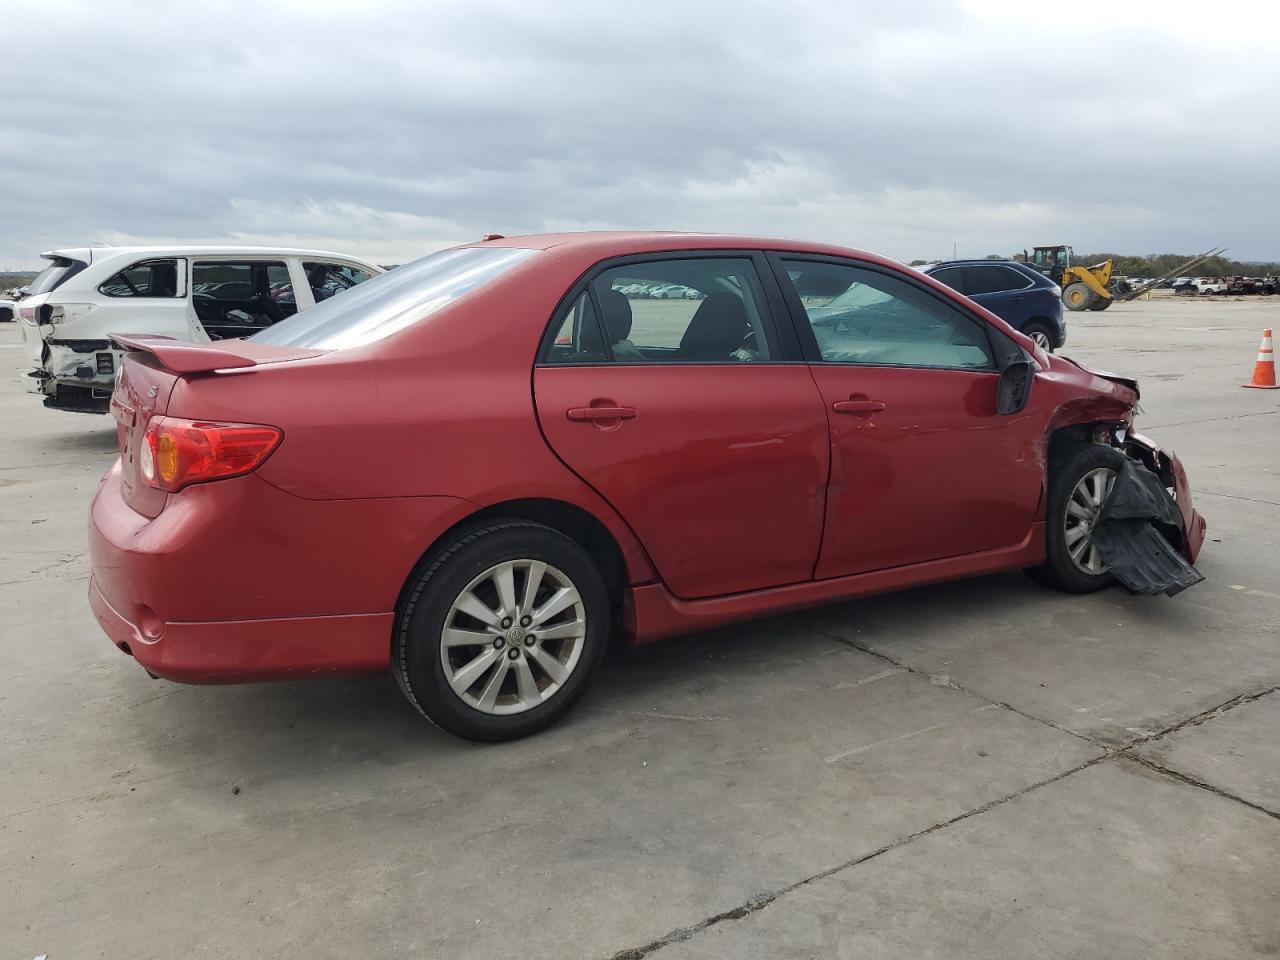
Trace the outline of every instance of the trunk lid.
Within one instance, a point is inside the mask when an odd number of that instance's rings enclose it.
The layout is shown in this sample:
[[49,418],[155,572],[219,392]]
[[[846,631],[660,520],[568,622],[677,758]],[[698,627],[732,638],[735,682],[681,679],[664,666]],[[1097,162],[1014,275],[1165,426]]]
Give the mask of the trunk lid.
[[[118,446],[120,450],[122,495],[128,505],[142,515],[154,518],[164,509],[169,494],[146,483],[140,474],[139,458],[150,419],[168,413],[170,398],[179,379],[211,374],[218,370],[251,368],[263,364],[320,355],[323,351],[275,347],[240,341],[220,341],[216,344],[195,344],[163,337],[119,336],[112,336],[112,341],[127,351],[111,399],[110,410],[116,422]],[[200,411],[174,411],[173,415],[199,419]]]

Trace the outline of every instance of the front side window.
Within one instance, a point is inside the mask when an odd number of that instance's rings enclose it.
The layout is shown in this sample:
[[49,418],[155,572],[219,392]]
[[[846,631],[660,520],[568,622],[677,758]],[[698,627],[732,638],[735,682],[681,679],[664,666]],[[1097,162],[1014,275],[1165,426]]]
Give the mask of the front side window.
[[375,277],[337,297],[330,298],[255,337],[255,341],[314,349],[340,349],[368,344],[395,333],[425,319],[470,292],[487,285],[538,252],[532,249],[507,247],[460,247],[433,254]]
[[591,280],[588,305],[578,306],[578,300],[560,321],[557,338],[548,357],[554,362],[592,362],[598,352],[618,363],[741,363],[767,361],[778,356],[759,278],[751,259],[734,257],[700,257],[648,261],[606,269]]
[[981,370],[994,369],[989,342],[983,325],[926,291],[901,279],[862,267],[835,263],[783,260],[784,266],[804,309],[823,361],[867,365]]
[[116,274],[100,285],[99,291],[108,297],[172,298],[178,295],[180,269],[185,269],[185,261],[174,259],[157,259],[136,263]]
[[963,270],[957,266],[934,271],[929,274],[933,279],[961,293],[968,293],[965,287]]
[[370,279],[370,274],[352,266],[338,263],[304,262],[303,267],[315,302],[319,303]]

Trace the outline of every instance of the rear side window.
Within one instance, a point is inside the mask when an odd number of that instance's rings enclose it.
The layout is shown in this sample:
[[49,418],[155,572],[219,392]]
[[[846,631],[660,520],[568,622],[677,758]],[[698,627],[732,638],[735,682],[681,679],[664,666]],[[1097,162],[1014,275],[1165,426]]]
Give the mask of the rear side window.
[[784,260],[785,267],[810,323],[823,361],[852,364],[972,370],[995,369],[984,325],[930,293],[902,279],[851,264]]
[[761,285],[752,260],[742,257],[682,257],[637,263],[605,269],[592,280],[589,292],[575,300],[557,326],[557,335],[546,357],[546,362],[686,363],[741,363],[767,361],[778,355]]
[[86,267],[85,262],[68,258],[57,257],[39,274],[28,287],[27,295],[31,296],[50,292]]
[[462,247],[436,253],[373,278],[336,297],[332,297],[253,337],[258,342],[317,349],[341,349],[372,343],[423,320],[463,296],[498,279],[537,252],[531,249],[504,247]]
[[170,298],[178,296],[180,270],[185,272],[185,262],[177,259],[156,259],[137,263],[117,273],[99,286],[99,291],[108,297]]
[[1008,267],[992,265],[994,266],[973,266],[965,268],[965,292],[970,295],[1022,290],[1031,285],[1031,279],[1016,270]]

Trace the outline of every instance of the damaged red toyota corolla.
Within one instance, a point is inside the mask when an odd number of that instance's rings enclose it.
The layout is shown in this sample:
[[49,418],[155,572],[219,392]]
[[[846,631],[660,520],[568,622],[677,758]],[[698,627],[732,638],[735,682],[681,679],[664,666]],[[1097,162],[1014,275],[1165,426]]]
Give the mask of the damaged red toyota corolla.
[[1133,590],[1174,592],[1190,583],[1204,532],[1179,462],[1130,429],[1137,385],[1047,354],[985,310],[925,276],[869,254],[830,246],[739,237],[659,234],[589,234],[496,239],[436,254],[377,278],[247,340],[205,345],[120,336],[130,352],[112,402],[122,450],[92,504],[90,603],[109,637],[154,675],[199,684],[392,669],[412,704],[450,732],[477,739],[515,738],[551,724],[582,694],[612,633],[637,643],[750,617],[871,593],[1019,567],[1067,591],[1094,591],[1118,577]]

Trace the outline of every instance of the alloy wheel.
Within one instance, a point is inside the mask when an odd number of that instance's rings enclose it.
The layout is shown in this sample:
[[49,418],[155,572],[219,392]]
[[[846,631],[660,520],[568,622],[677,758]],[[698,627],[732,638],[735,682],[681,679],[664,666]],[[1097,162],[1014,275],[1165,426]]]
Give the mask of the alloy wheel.
[[581,659],[587,631],[585,606],[577,588],[565,573],[540,560],[520,559],[495,564],[476,577],[455,598],[446,616],[440,642],[440,657],[448,685],[465,704],[481,712],[496,715],[520,714],[545,702],[562,689]]
[[1096,576],[1106,572],[1107,568],[1101,557],[1093,538],[1093,530],[1099,518],[1102,506],[1110,493],[1116,478],[1116,472],[1110,468],[1102,467],[1088,472],[1079,480],[1068,499],[1064,519],[1064,540],[1071,560],[1077,569],[1086,574]]
[[1051,342],[1047,333],[1038,329],[1033,331],[1028,335],[1031,340],[1045,351],[1051,350]]

